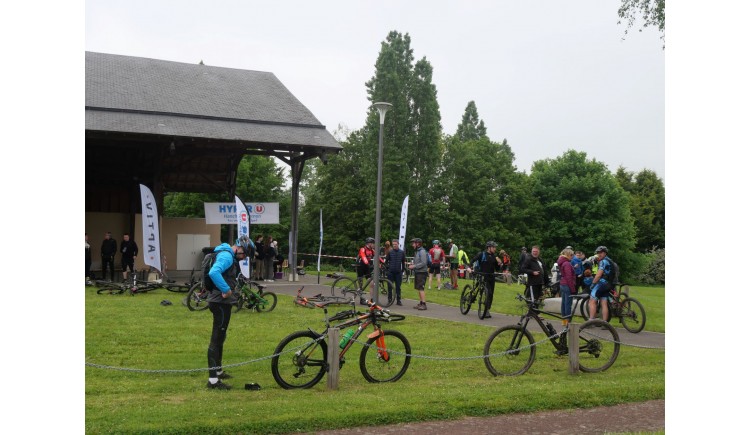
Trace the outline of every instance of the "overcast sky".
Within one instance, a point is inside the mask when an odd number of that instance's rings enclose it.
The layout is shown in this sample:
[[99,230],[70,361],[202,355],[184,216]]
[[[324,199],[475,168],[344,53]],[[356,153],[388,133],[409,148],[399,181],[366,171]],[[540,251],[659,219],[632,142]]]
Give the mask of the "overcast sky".
[[535,160],[558,157],[568,149],[583,151],[615,170],[621,165],[633,173],[649,168],[665,179],[665,54],[657,30],[631,31],[625,36],[626,26],[617,24],[620,0],[532,1],[295,1],[118,1],[90,0],[85,3],[85,50],[191,63],[272,72],[332,133],[340,124],[351,131],[362,127],[369,104],[364,83],[374,75],[374,65],[382,43],[391,29],[411,36],[415,60],[426,57],[433,67],[444,133],[453,134],[469,101],[474,100],[492,141],[507,139],[515,155],[517,169],[528,172]]

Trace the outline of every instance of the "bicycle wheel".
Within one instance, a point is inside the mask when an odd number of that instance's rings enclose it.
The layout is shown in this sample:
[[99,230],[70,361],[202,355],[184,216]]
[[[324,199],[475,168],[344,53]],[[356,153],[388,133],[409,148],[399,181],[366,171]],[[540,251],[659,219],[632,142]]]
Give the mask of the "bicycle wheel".
[[530,333],[519,325],[512,325],[499,328],[490,335],[485,344],[484,349],[484,362],[487,368],[493,376],[511,376],[520,375],[524,373],[530,368],[534,361],[536,348],[534,339]]
[[97,282],[97,286],[102,286],[97,290],[97,294],[108,294],[112,295],[117,294],[121,294],[125,291],[125,287],[123,285],[110,283],[101,283]]
[[472,303],[472,285],[466,284],[461,294],[460,299],[460,310],[461,314],[466,315],[470,311]]
[[598,319],[588,321],[581,325],[579,332],[579,367],[582,372],[598,372],[603,371],[610,367],[618,357],[620,348],[619,336],[616,330],[608,323]]
[[163,284],[160,286],[171,292],[181,293],[190,291],[190,287],[189,285],[167,284]]
[[318,337],[313,331],[297,331],[284,338],[276,347],[271,363],[273,376],[278,385],[285,389],[300,389],[312,387],[322,379],[327,370],[327,345],[325,340],[315,341]]
[[190,289],[187,296],[187,306],[190,311],[200,311],[204,310],[208,308],[208,304],[207,300],[209,292],[202,288],[202,283],[198,282],[193,285]]
[[260,294],[261,300],[257,301],[256,307],[259,312],[268,312],[272,311],[275,307],[277,303],[277,295],[272,292],[265,292]]
[[619,317],[621,323],[625,329],[632,333],[638,333],[644,329],[646,320],[646,314],[642,305],[638,300],[631,298],[625,298],[621,303]]
[[[590,320],[590,313],[589,302],[588,304],[589,299],[582,302],[581,310],[581,314],[585,321]],[[609,306],[607,322],[611,320],[612,314],[613,308],[612,310],[612,306],[608,301]],[[601,299],[597,303],[597,311],[601,314]]]
[[340,277],[335,280],[332,284],[331,289],[331,295],[336,296],[351,297],[351,295],[356,294],[358,290],[357,282],[354,279],[346,277]]
[[386,279],[380,278],[379,283],[380,295],[385,296],[378,299],[379,305],[383,307],[390,307],[394,303],[396,298],[395,291],[395,286],[390,280]]
[[483,287],[479,289],[478,290],[478,298],[477,296],[478,304],[478,315],[480,319],[483,319],[484,311],[485,311],[486,295],[486,291],[484,287]]
[[364,346],[360,355],[360,368],[363,375],[366,380],[373,383],[386,382],[394,382],[400,379],[409,367],[411,356],[410,357],[411,348],[409,343],[405,336],[400,332],[393,330],[383,330],[381,336],[368,339],[367,346]]

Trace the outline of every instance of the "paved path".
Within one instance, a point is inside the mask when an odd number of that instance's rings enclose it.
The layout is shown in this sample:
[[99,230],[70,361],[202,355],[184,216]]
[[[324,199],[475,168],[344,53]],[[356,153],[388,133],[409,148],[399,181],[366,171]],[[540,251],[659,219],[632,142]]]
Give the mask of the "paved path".
[[[411,316],[415,316],[459,322],[478,324],[497,328],[502,326],[518,324],[520,315],[508,315],[492,312],[492,318],[483,320],[479,319],[475,310],[470,311],[467,315],[462,315],[458,307],[429,303],[429,293],[428,295],[428,310],[424,311],[415,310],[411,307],[417,304],[416,300],[402,298],[403,306],[392,305],[389,309],[393,312]],[[319,285],[317,274],[307,274],[300,277],[300,281],[294,282],[283,280],[261,283],[267,286],[268,290],[280,294],[295,296],[299,287],[304,286],[303,294],[310,296],[320,293],[330,296],[330,287],[333,279],[321,275]],[[643,331],[636,334],[631,333],[621,327],[617,327],[617,322],[611,324],[616,327],[622,343],[629,345],[642,346],[652,348],[665,348],[665,333]],[[542,331],[535,322],[528,324],[531,331],[540,332]]]

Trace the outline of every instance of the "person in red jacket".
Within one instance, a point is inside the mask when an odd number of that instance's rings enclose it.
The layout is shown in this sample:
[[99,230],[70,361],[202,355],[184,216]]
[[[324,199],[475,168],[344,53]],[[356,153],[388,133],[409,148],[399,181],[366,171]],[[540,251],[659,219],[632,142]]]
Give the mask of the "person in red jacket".
[[[374,260],[375,254],[374,247],[375,239],[369,236],[365,241],[365,245],[359,250],[357,257],[357,279],[358,285],[361,289],[366,280],[370,278],[374,269]],[[363,297],[360,301],[361,304],[367,304]]]

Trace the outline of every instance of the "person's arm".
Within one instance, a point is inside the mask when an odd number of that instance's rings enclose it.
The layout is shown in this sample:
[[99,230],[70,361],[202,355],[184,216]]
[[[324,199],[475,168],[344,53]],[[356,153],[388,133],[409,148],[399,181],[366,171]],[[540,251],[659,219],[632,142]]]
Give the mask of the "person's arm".
[[365,253],[365,249],[363,246],[359,251],[359,256],[362,263],[363,264],[368,265],[369,263],[369,261]]
[[133,242],[134,251],[133,256],[135,258],[136,258],[138,253],[139,253],[139,249],[137,244],[134,240]]
[[220,291],[222,292],[222,296],[225,297],[231,294],[231,290],[232,290],[223,277],[223,272],[227,270],[232,265],[233,257],[226,252],[220,252],[216,257],[215,261],[209,272],[209,277]]

